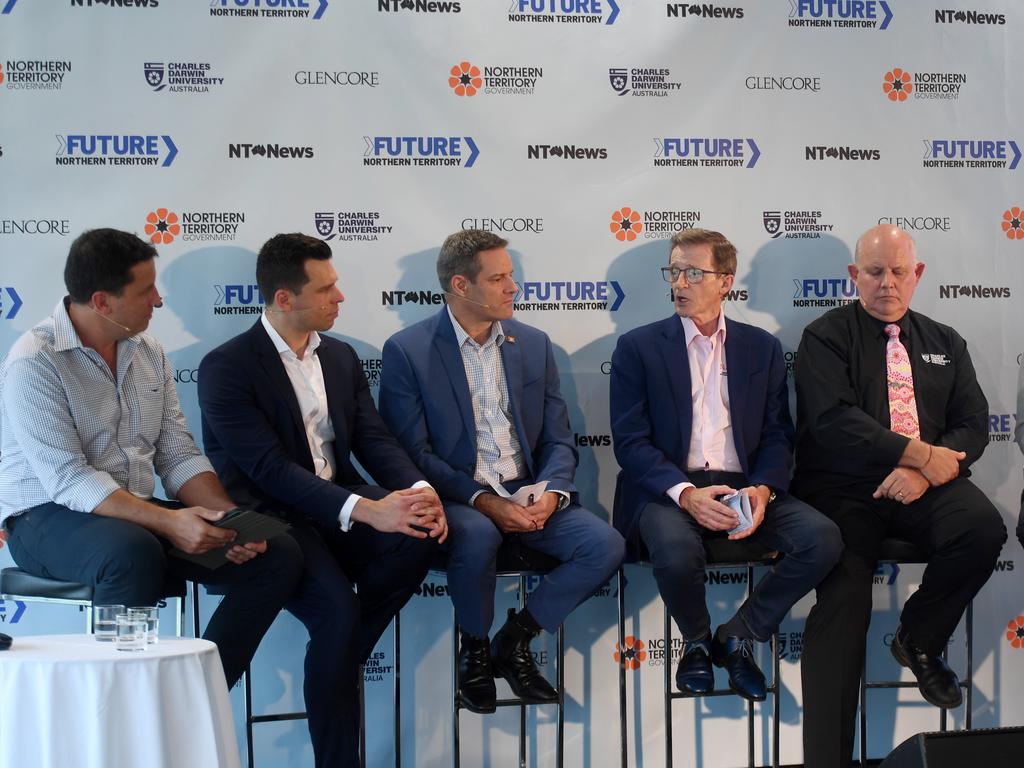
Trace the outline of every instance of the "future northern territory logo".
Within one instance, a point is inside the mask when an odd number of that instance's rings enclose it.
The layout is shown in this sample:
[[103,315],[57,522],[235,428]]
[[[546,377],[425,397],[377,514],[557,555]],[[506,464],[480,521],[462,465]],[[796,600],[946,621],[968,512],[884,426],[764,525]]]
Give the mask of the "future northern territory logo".
[[170,167],[179,151],[169,135],[81,134],[57,134],[58,148],[56,155],[56,165],[121,165]]
[[512,0],[508,12],[508,21],[516,23],[539,24],[551,23],[581,25],[613,25],[619,14],[619,2],[615,0]]
[[233,17],[250,17],[283,20],[290,19],[303,20],[307,19],[320,20],[328,8],[329,0],[210,0],[210,16]]
[[480,153],[474,139],[469,136],[364,136],[365,148],[363,160],[364,166],[405,166],[456,167],[471,168]]

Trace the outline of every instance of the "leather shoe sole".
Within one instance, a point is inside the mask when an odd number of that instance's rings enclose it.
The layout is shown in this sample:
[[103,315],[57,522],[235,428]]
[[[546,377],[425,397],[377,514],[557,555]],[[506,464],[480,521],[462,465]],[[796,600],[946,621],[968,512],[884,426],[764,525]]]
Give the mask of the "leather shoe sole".
[[492,696],[489,701],[481,702],[473,701],[461,688],[458,693],[459,702],[461,707],[477,714],[490,714],[496,712],[496,694]]
[[911,664],[903,646],[898,640],[899,632],[896,633],[890,646],[892,654],[900,665],[909,669],[913,672],[918,681],[918,688],[923,698],[932,705],[943,709],[952,709],[961,705],[963,698],[959,682],[955,673],[949,670],[954,686],[955,696],[947,697],[933,690],[931,686],[925,686]]

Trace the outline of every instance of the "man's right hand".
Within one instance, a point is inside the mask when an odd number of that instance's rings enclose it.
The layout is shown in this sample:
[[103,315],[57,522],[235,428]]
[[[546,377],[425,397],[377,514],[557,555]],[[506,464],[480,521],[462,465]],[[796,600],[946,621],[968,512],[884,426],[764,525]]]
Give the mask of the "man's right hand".
[[957,451],[941,446],[932,446],[929,458],[925,465],[921,468],[921,472],[932,486],[941,486],[955,479],[959,473],[959,461],[966,459],[966,452]]
[[166,510],[166,528],[162,533],[177,548],[189,554],[199,554],[222,547],[232,542],[237,535],[235,531],[227,528],[219,528],[210,524],[223,518],[226,513],[222,511],[216,511],[200,507],[186,507]]
[[474,506],[491,520],[503,533],[520,533],[538,530],[538,524],[525,508],[493,493],[481,493],[474,502]]
[[713,531],[729,530],[737,526],[739,520],[736,512],[726,505],[716,500],[716,497],[735,492],[733,488],[723,485],[715,485],[702,488],[688,487],[681,491],[678,501],[680,508],[687,512],[703,527]]
[[369,525],[376,530],[387,533],[396,532],[416,538],[426,538],[428,534],[427,530],[433,530],[436,521],[445,519],[443,509],[437,495],[432,488],[424,487],[394,491],[380,500],[372,500],[364,497],[357,502],[352,512],[352,519]]

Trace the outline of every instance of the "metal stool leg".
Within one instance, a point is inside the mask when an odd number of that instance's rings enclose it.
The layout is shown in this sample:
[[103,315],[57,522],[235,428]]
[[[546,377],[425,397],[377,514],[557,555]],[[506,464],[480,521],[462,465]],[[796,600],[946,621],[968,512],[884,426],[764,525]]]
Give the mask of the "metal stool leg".
[[394,700],[394,754],[395,768],[401,768],[401,708],[400,685],[400,613],[396,613],[394,619],[394,638],[393,642],[394,672],[393,692]]
[[624,566],[620,565],[617,574],[618,600],[618,646],[620,654],[618,673],[619,691],[620,737],[620,756],[621,768],[627,768],[627,756],[628,750],[626,678],[626,669],[624,656],[625,650],[625,585]]
[[460,705],[458,694],[460,685],[458,665],[459,647],[459,632],[453,608],[453,645],[452,649],[453,669],[452,679],[453,683],[453,702],[452,706],[453,724],[452,736],[453,744],[452,748],[453,756],[452,763],[454,768],[460,768],[460,736],[459,727]]
[[[519,740],[519,768],[526,768],[526,704],[519,704],[519,719],[520,723]],[[526,572],[519,574],[519,610],[521,611],[525,608],[526,594]]]
[[671,668],[671,629],[670,616],[667,604],[663,606],[664,618],[664,698],[665,720],[665,746],[666,768],[672,768],[673,760],[672,747],[673,743],[672,724],[672,690],[671,685],[672,681]]

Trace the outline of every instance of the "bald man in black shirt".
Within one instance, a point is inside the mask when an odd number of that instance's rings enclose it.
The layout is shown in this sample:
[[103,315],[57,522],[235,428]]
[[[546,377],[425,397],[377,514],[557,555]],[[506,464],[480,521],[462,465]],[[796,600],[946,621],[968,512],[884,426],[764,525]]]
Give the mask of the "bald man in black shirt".
[[817,589],[817,602],[807,620],[802,661],[805,765],[809,768],[848,766],[852,756],[855,716],[871,606],[871,587],[882,540],[888,536],[911,541],[928,553],[929,559],[920,588],[906,601],[892,645],[893,656],[914,672],[924,699],[944,709],[958,706],[962,699],[958,680],[940,656],[967,605],[988,579],[1007,535],[1000,515],[982,491],[968,480],[969,468],[987,446],[987,401],[979,386],[965,341],[954,330],[909,309],[910,300],[923,272],[911,236],[894,226],[873,227],[860,238],[849,273],[858,286],[859,301],[830,311],[806,327],[798,351],[795,377],[798,403],[795,494],[839,524],[845,547],[841,561]]

